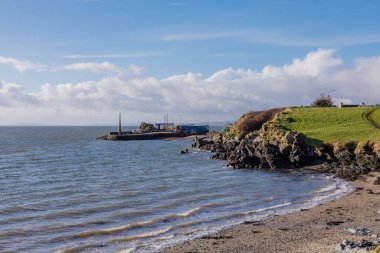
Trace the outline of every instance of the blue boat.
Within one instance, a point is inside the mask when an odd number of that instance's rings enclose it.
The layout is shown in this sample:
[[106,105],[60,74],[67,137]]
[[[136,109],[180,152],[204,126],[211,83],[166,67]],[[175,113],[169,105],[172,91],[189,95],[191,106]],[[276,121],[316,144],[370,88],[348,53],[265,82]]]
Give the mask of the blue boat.
[[182,132],[189,134],[205,134],[209,132],[209,126],[207,125],[179,125],[177,129]]

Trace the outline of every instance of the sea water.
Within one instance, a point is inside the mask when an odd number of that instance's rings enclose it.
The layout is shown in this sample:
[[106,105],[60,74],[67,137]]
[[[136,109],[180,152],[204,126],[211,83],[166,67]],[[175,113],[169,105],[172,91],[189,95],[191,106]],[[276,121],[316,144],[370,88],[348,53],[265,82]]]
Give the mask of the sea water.
[[126,142],[96,141],[96,137],[114,129],[108,127],[0,127],[0,252],[150,252],[192,238],[198,237],[247,220],[257,220],[276,214],[281,214],[312,206],[336,197],[350,190],[348,184],[325,175],[299,172],[275,172],[255,170],[236,170],[226,167],[226,161],[210,160],[211,153],[194,150],[180,156],[179,151],[191,147],[191,141],[187,139],[171,140],[130,141]]

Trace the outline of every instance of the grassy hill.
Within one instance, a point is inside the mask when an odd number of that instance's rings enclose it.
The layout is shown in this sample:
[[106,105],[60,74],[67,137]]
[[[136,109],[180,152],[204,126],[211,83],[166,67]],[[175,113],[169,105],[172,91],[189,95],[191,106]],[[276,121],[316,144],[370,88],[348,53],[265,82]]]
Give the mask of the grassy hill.
[[372,140],[380,140],[380,129],[378,128],[380,125],[380,107],[357,107],[355,108],[292,108],[279,117],[277,121],[284,128],[304,133],[308,138],[311,143],[316,144],[331,142],[363,141]]

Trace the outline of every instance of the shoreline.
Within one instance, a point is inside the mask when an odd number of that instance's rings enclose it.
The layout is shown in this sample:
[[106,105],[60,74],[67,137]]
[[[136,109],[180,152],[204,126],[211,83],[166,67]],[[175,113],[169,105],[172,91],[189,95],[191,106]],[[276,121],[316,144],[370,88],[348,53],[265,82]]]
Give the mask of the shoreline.
[[319,204],[309,209],[302,209],[298,211],[282,215],[267,218],[259,221],[247,222],[241,224],[235,225],[203,237],[192,239],[176,245],[161,249],[161,253],[182,252],[296,252],[302,253],[311,252],[315,253],[340,252],[335,248],[344,240],[348,240],[356,242],[363,240],[374,240],[370,235],[364,236],[352,235],[346,230],[349,228],[367,228],[372,231],[370,234],[380,235],[380,186],[372,183],[380,174],[379,172],[373,172],[365,176],[352,182],[354,189],[351,193],[339,197],[326,203]]

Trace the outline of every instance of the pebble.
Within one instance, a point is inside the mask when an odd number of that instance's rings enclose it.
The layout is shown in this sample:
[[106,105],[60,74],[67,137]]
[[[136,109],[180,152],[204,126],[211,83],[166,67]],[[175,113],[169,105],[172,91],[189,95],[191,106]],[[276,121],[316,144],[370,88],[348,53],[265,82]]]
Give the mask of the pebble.
[[368,235],[372,232],[367,228],[358,228],[354,229],[352,228],[348,228],[347,230],[349,233],[362,236]]

